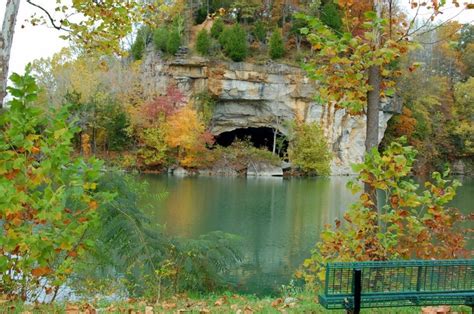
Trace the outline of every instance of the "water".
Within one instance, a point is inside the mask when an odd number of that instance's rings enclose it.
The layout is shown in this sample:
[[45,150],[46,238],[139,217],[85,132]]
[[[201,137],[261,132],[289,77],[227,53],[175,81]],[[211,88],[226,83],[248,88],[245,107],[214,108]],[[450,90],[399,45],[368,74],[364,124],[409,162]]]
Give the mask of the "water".
[[[292,179],[288,180],[280,178],[246,178],[200,177],[180,178],[169,176],[148,175],[143,177],[149,183],[150,193],[143,201],[150,205],[149,214],[154,222],[165,225],[169,234],[187,237],[194,237],[217,230],[240,235],[243,243],[244,261],[243,265],[234,271],[229,281],[235,284],[240,291],[261,294],[268,294],[275,291],[283,284],[287,284],[298,266],[308,257],[325,224],[334,222],[356,198],[344,187],[351,178],[344,177]],[[474,178],[459,178],[465,185],[459,189],[454,205],[462,209],[466,213],[473,212]],[[163,191],[170,193],[165,200],[157,202],[153,195]]]

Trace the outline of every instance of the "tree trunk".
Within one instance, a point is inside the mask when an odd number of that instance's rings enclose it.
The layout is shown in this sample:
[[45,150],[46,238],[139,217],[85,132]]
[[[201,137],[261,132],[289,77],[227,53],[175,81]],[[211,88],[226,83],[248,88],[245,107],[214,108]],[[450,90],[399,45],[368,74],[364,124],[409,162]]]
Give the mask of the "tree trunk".
[[20,3],[20,0],[7,0],[3,22],[2,28],[0,34],[0,108],[4,107],[3,106],[3,102],[6,96],[6,91],[8,76],[9,63],[14,31]]
[[[379,142],[379,111],[381,86],[382,79],[380,66],[372,65],[368,71],[368,83],[371,89],[367,94],[366,135],[365,147],[367,152],[371,151],[373,148],[377,149]],[[369,195],[370,199],[373,203],[373,209],[377,211],[377,194],[376,189],[366,183],[363,190]],[[374,51],[380,48],[381,36],[380,30],[374,28],[374,38],[375,38],[373,47]],[[376,13],[378,18],[382,17],[382,0],[373,0],[373,8]]]
[[369,75],[368,80],[370,87],[371,85],[372,90],[368,92],[367,99],[368,97],[367,106],[366,140],[365,142],[366,152],[368,152],[373,148],[378,146],[379,140],[379,113],[380,95],[381,73],[379,66],[373,66],[369,68]]
[[273,132],[274,132],[273,136],[274,134],[273,139],[273,145],[272,154],[275,155],[276,149],[277,133],[277,129],[274,129]]

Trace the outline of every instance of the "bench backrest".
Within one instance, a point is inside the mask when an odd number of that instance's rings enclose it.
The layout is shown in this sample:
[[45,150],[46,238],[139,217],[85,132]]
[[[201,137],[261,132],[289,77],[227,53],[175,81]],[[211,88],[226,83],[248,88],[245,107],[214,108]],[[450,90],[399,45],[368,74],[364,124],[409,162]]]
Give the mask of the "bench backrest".
[[327,264],[325,289],[324,294],[327,296],[344,296],[353,294],[353,279],[354,269],[361,269],[362,282],[362,294],[397,294],[418,293],[422,294],[431,293],[468,292],[474,291],[474,260],[419,260],[397,261],[369,262],[339,263],[333,263]]

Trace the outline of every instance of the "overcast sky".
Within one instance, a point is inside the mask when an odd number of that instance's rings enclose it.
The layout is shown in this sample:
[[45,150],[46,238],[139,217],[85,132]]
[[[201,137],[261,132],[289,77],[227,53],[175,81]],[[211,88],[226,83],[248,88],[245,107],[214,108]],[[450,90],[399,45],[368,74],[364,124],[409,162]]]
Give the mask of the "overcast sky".
[[[35,59],[43,57],[48,57],[59,51],[69,43],[59,38],[61,32],[45,26],[30,26],[25,20],[38,10],[22,0],[14,36],[10,65],[10,72],[23,72],[25,65]],[[439,20],[443,20],[455,17],[455,19],[463,23],[472,23],[474,19],[474,10],[465,10],[459,14],[460,9],[456,8],[452,5],[448,5],[449,9],[442,16]],[[3,4],[0,4],[0,18],[3,22],[5,8]],[[38,0],[37,2],[43,4],[49,3],[51,5],[54,0]],[[409,0],[399,0],[410,11],[408,7]],[[5,3],[6,0],[0,0],[0,3]],[[468,0],[471,4],[474,0]],[[425,17],[430,16],[425,14]]]

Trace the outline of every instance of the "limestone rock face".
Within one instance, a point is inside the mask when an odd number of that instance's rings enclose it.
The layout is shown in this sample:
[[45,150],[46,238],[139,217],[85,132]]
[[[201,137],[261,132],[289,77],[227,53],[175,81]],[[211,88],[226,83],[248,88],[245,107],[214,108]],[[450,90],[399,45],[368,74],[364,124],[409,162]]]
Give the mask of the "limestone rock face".
[[[211,132],[215,135],[241,128],[256,127],[269,127],[278,129],[283,135],[288,133],[282,121],[300,118],[307,122],[318,122],[324,130],[334,156],[331,166],[332,175],[345,175],[353,173],[350,164],[362,161],[365,148],[364,144],[366,131],[364,115],[351,115],[343,109],[338,109],[331,105],[322,105],[315,102],[313,97],[317,92],[317,83],[309,79],[300,68],[270,62],[264,65],[260,65],[248,63],[222,62],[211,61],[204,58],[192,57],[163,62],[157,54],[151,54],[144,63],[144,83],[150,93],[164,93],[168,84],[176,84],[183,93],[192,101],[193,95],[203,92],[208,92],[218,101],[213,115]],[[388,121],[394,112],[398,112],[400,108],[396,108],[390,103],[381,104],[379,134],[382,139]]]

